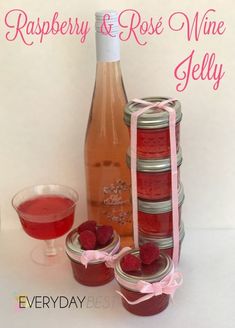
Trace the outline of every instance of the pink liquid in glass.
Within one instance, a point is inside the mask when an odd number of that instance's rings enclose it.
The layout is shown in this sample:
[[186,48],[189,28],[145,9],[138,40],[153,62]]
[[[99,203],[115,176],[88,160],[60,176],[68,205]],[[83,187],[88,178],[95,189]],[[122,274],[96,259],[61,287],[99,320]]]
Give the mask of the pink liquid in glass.
[[45,240],[57,238],[63,235],[68,232],[71,228],[73,224],[74,218],[74,209],[75,211],[74,201],[68,198],[55,195],[48,196],[39,196],[28,200],[20,204],[18,208],[21,223],[23,228],[27,234],[34,238],[39,239]]

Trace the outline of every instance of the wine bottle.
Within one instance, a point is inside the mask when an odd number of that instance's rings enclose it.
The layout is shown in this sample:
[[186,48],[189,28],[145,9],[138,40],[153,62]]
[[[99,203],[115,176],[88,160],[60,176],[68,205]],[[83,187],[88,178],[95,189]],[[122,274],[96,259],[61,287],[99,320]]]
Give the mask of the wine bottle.
[[[85,160],[87,191],[88,218],[96,220],[98,224],[105,224],[112,225],[115,230],[120,234],[122,245],[127,245],[131,243],[132,227],[130,187],[130,173],[126,163],[126,153],[129,142],[129,135],[128,130],[123,120],[124,109],[127,99],[124,87],[120,65],[120,43],[118,33],[118,14],[113,11],[96,12],[96,48],[97,60],[95,85],[86,134],[85,149]],[[103,31],[101,26],[104,21],[104,15],[108,26],[113,26],[108,35]]]

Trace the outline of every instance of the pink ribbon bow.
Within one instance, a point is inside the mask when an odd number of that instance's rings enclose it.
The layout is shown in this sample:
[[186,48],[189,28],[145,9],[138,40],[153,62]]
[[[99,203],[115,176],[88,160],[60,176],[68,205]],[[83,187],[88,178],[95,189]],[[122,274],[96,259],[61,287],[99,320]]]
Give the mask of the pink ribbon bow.
[[66,251],[70,258],[71,258],[81,263],[87,268],[87,265],[91,262],[95,260],[100,260],[104,262],[105,262],[106,266],[109,267],[113,268],[118,258],[123,255],[126,251],[130,250],[130,247],[125,247],[118,253],[117,253],[120,247],[120,242],[117,243],[117,244],[110,253],[103,251],[95,250],[91,250],[83,251],[81,255],[78,255],[72,252],[67,249]]
[[159,102],[154,103],[139,99],[133,99],[133,102],[145,105],[146,106],[131,114],[131,170],[132,192],[133,225],[134,243],[137,248],[139,247],[138,217],[137,183],[136,171],[137,151],[137,127],[138,117],[145,112],[150,109],[163,109],[169,113],[170,146],[171,166],[172,199],[173,230],[173,261],[176,267],[179,257],[179,217],[178,204],[177,167],[177,158],[176,139],[175,135],[176,131],[175,127],[176,123],[176,115],[175,110],[167,105],[168,104],[176,100],[177,99],[169,99]]
[[182,284],[183,280],[182,276],[180,272],[173,272],[173,269],[172,272],[160,281],[159,282],[151,283],[141,280],[137,283],[134,285],[123,280],[118,277],[116,277],[117,279],[124,287],[132,289],[136,290],[138,292],[145,294],[147,294],[134,301],[129,301],[120,291],[116,291],[121,297],[125,299],[128,304],[133,305],[140,303],[149,299],[155,296],[158,296],[162,294],[167,294],[171,296],[173,299],[173,296],[177,288]]
[[115,263],[120,256],[127,251],[130,250],[130,247],[125,247],[118,253],[113,255],[115,252],[108,253],[103,251],[95,250],[88,250],[83,252],[80,258],[80,262],[87,268],[88,263],[94,260],[100,260],[104,261],[107,267],[114,268]]

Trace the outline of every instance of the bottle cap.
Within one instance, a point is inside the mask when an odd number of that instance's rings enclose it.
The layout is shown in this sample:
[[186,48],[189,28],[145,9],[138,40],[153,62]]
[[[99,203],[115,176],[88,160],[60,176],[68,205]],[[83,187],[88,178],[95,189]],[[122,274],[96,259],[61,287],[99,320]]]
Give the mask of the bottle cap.
[[97,33],[113,35],[114,36],[118,35],[119,30],[118,19],[118,14],[116,11],[112,10],[101,10],[103,11],[96,12],[95,15],[96,18],[95,29]]

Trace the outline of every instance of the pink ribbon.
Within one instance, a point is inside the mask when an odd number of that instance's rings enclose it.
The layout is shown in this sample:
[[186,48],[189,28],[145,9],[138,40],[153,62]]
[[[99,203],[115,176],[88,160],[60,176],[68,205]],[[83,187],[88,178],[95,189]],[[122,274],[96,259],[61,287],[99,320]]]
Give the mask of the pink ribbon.
[[66,251],[70,258],[71,258],[81,263],[87,268],[88,263],[89,263],[95,260],[99,260],[105,262],[106,266],[109,267],[114,268],[115,264],[119,257],[123,255],[126,251],[130,250],[130,247],[125,247],[118,253],[117,253],[120,247],[120,242],[117,243],[117,244],[110,253],[104,251],[94,250],[90,250],[84,251],[83,250],[82,255],[78,255],[68,250],[66,250]]
[[137,248],[139,247],[138,217],[137,183],[136,171],[137,155],[137,129],[138,117],[150,109],[163,109],[169,113],[170,146],[171,168],[172,197],[172,204],[173,226],[173,261],[176,267],[179,257],[179,217],[178,204],[177,167],[177,160],[176,135],[176,115],[175,110],[167,105],[168,104],[176,100],[177,99],[169,99],[159,102],[154,103],[139,99],[133,99],[133,102],[145,105],[145,107],[140,109],[137,111],[132,113],[131,118],[131,169],[132,191],[133,224],[134,243]]
[[115,291],[123,298],[124,298],[127,303],[133,305],[140,303],[149,299],[155,296],[158,296],[164,294],[170,295],[173,298],[175,292],[177,288],[181,285],[183,281],[182,274],[179,272],[174,272],[174,268],[170,274],[169,274],[159,282],[151,283],[141,280],[139,281],[135,284],[128,282],[117,275],[116,276],[117,281],[123,286],[127,288],[128,289],[136,291],[145,294],[147,294],[143,296],[134,301],[130,301],[119,291]]

